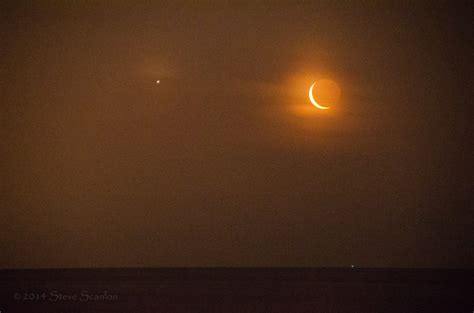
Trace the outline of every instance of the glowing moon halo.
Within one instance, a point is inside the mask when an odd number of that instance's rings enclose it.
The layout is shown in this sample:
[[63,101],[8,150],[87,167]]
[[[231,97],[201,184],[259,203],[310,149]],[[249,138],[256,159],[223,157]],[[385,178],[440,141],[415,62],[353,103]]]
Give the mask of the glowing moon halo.
[[324,110],[330,109],[330,107],[323,106],[317,103],[313,96],[313,87],[315,86],[316,82],[314,82],[311,86],[309,90],[309,98],[311,102],[315,107],[319,109]]

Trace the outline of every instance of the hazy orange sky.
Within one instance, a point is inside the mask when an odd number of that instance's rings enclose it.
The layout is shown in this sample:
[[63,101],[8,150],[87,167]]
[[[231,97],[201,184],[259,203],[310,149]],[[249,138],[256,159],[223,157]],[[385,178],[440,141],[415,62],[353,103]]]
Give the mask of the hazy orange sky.
[[[0,5],[0,93],[0,173],[0,267],[233,266],[348,266],[352,264],[365,267],[466,267],[474,265],[473,241],[472,150],[468,140],[472,134],[472,70],[470,8],[419,1],[406,6],[382,1],[377,5],[356,1],[315,2],[291,1],[180,2],[106,1],[3,1]],[[331,110],[320,112],[310,105],[307,92],[314,79],[334,79],[341,89],[341,99]]]

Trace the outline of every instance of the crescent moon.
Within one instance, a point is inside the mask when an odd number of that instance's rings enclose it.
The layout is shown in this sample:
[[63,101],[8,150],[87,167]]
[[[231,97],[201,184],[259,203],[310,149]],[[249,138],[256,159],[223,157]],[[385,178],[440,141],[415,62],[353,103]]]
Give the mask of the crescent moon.
[[319,109],[324,110],[330,109],[330,107],[323,106],[317,103],[313,96],[313,88],[316,83],[315,81],[311,86],[309,90],[309,98],[311,102],[315,107]]

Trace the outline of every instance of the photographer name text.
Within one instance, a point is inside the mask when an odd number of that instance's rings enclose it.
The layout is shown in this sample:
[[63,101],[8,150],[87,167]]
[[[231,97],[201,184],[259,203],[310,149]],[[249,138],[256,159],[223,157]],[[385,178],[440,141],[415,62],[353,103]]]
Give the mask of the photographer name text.
[[16,301],[37,301],[60,302],[67,302],[65,301],[74,302],[113,302],[118,300],[118,294],[115,294],[104,291],[96,293],[89,292],[88,290],[83,290],[79,292],[75,293],[71,293],[63,292],[56,290],[45,292],[16,292],[13,296]]

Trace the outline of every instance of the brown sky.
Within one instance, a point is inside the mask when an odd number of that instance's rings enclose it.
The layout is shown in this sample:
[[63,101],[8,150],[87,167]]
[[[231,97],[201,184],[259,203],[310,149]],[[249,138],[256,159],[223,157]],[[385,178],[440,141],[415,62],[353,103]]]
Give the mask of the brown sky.
[[[233,266],[302,266],[465,267],[474,265],[473,241],[472,150],[468,140],[472,134],[472,51],[468,7],[428,3],[368,5],[361,1],[309,2],[284,1],[252,2],[205,2],[189,1],[147,4],[134,1],[5,1],[1,3],[0,132],[2,140],[0,159],[0,267]],[[341,86],[342,100],[329,112],[316,111],[306,99],[310,83],[318,78],[331,78]]]

